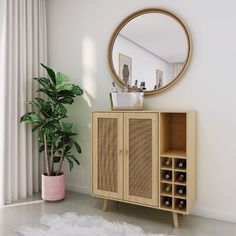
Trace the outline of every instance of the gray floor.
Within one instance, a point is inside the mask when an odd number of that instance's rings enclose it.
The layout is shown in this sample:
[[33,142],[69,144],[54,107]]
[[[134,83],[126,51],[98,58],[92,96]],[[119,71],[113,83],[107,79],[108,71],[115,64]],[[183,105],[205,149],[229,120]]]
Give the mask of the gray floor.
[[87,195],[69,192],[64,201],[52,203],[44,202],[36,202],[32,204],[13,206],[8,206],[0,209],[0,236],[14,236],[19,235],[13,231],[20,226],[27,225],[35,226],[39,225],[39,219],[41,215],[69,212],[75,212],[80,215],[100,215],[110,221],[119,221],[137,225],[143,228],[145,232],[154,233],[163,233],[168,235],[185,236],[236,236],[236,224],[232,224],[194,216],[179,216],[180,224],[181,228],[175,230],[172,225],[172,217],[171,213],[153,209],[127,204],[121,203],[117,204],[111,203],[109,207],[109,211],[105,213],[101,211],[101,200],[91,197]]

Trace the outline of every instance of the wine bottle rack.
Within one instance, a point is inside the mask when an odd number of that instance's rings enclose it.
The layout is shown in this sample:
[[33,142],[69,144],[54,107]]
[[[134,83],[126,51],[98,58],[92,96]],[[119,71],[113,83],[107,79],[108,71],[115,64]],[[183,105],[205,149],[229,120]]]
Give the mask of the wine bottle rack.
[[[189,135],[192,130],[189,129],[190,125],[191,125],[188,114],[184,112],[182,113],[162,112],[160,115],[159,128],[160,126],[159,140],[160,138],[159,159],[160,176],[159,195],[159,203],[161,208],[175,212],[179,213],[188,214],[195,198],[195,184],[194,180],[195,170],[194,168],[195,162],[193,153],[191,152],[195,146],[192,146],[192,140]],[[172,203],[167,206],[165,204],[165,200],[170,198]],[[165,177],[166,173],[171,173],[171,178],[167,179]],[[167,188],[168,192],[166,190],[166,186],[170,186]]]
[[[186,212],[187,196],[187,159],[185,158],[172,158],[160,155],[160,171],[161,175],[160,192],[160,205],[163,209],[170,210],[174,210],[180,212]],[[184,206],[180,209],[179,210],[178,205],[180,201],[183,201]],[[171,203],[167,206],[165,203],[169,198]],[[183,163],[183,167],[179,167],[179,163]],[[171,178],[165,178],[167,174]],[[182,180],[181,181],[180,176],[184,176]],[[168,165],[165,164],[167,163]],[[168,190],[170,191],[165,191]]]

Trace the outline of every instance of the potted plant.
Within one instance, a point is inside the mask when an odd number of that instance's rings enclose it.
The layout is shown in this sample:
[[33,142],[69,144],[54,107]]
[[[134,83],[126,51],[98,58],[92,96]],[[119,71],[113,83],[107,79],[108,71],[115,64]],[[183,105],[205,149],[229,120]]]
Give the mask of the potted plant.
[[66,105],[71,105],[74,101],[75,97],[83,95],[83,90],[77,85],[68,83],[69,79],[68,77],[60,72],[56,73],[50,68],[42,64],[41,64],[47,71],[49,78],[42,77],[32,79],[39,83],[40,87],[37,91],[38,94],[44,96],[39,96],[34,99],[35,100],[27,103],[36,108],[37,112],[28,112],[21,117],[20,122],[27,124],[32,124],[32,131],[34,132],[38,129],[39,153],[43,152],[45,172],[42,175],[42,197],[44,200],[53,201],[64,199],[65,193],[64,173],[62,171],[64,160],[67,160],[71,171],[75,163],[76,164],[80,164],[77,158],[72,152],[72,147],[74,147],[78,153],[81,153],[81,148],[74,138],[77,134],[72,131],[72,123],[65,122],[65,120],[68,116]]

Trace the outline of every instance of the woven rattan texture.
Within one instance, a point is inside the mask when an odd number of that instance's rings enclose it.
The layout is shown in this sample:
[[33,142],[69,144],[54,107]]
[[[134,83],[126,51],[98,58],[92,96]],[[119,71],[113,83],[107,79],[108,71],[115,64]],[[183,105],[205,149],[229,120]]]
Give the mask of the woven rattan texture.
[[106,191],[114,192],[118,192],[118,161],[117,159],[118,155],[117,151],[118,139],[118,120],[114,118],[99,118],[98,121],[98,177],[98,189]]
[[152,119],[130,119],[129,122],[129,194],[135,196],[147,198],[152,198]]

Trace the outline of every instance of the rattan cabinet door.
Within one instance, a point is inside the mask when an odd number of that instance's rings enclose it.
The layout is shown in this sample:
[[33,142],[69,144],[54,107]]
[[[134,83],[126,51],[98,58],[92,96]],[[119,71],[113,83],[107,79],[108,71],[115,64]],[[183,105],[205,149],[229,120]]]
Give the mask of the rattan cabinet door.
[[93,185],[92,190],[93,194],[110,198],[121,199],[123,198],[123,113],[115,113],[93,113],[93,132],[92,136],[93,150],[92,173]]
[[138,203],[146,205],[158,206],[158,113],[125,113],[124,116],[124,200]]

